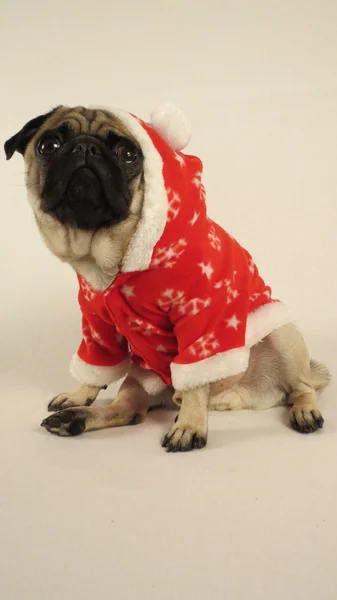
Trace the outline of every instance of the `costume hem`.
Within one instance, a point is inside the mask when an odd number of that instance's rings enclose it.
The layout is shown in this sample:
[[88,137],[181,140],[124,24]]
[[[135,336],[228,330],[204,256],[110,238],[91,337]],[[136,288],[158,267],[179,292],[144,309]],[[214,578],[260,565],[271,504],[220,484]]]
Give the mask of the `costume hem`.
[[80,382],[89,385],[100,387],[106,386],[119,380],[127,374],[130,362],[129,358],[123,361],[114,366],[98,366],[87,363],[80,358],[78,354],[75,354],[72,359],[70,367],[70,371],[73,377],[74,377]]

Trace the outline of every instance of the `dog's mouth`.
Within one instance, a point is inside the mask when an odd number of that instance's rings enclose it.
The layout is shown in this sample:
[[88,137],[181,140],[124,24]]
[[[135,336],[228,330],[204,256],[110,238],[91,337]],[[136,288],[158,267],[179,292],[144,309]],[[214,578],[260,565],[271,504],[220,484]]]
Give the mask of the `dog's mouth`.
[[98,177],[92,170],[86,167],[81,167],[74,172],[70,178],[66,190],[64,198],[68,203],[70,209],[71,209],[75,212],[84,205],[90,207],[94,208],[103,194],[103,190]]
[[47,176],[42,194],[42,208],[45,212],[53,215],[63,224],[77,229],[94,230],[114,224],[126,219],[129,213],[130,198],[128,189],[119,176],[114,178],[114,174],[103,165],[88,166],[84,165],[74,170],[67,179],[64,173],[58,176],[55,172]]

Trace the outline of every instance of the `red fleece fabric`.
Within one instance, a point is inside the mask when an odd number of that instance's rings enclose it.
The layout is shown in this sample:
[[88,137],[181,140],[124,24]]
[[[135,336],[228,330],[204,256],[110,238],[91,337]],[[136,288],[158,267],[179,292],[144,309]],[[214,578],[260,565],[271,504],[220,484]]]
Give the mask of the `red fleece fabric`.
[[[129,357],[140,367],[156,373],[165,384],[172,384],[171,363],[187,366],[246,345],[246,328],[248,316],[261,307],[277,301],[271,298],[271,289],[262,280],[250,254],[222,228],[207,217],[204,188],[201,180],[203,163],[196,157],[174,152],[152,128],[141,121],[163,161],[163,174],[168,202],[167,218],[163,234],[153,249],[151,262],[147,270],[121,273],[105,291],[96,291],[79,275],[79,301],[83,315],[83,339],[78,352],[79,358],[90,366],[114,367]],[[238,363],[238,368],[223,372],[223,378],[241,370]],[[210,373],[210,381],[221,378]]]

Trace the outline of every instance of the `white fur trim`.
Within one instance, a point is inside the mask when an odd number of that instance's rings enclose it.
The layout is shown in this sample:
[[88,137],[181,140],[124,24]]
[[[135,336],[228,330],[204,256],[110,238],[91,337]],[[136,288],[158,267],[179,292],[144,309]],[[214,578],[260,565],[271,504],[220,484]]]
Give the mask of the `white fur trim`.
[[172,384],[175,389],[181,391],[198,387],[224,378],[242,373],[247,369],[251,347],[258,343],[273,331],[284,325],[293,321],[292,315],[288,308],[280,302],[274,302],[263,306],[248,316],[246,331],[246,346],[241,348],[231,350],[191,364],[171,364]]
[[187,117],[179,107],[172,103],[165,103],[154,110],[151,115],[151,124],[153,127],[159,134],[176,152],[184,149],[190,141],[192,134],[190,122]]
[[91,365],[85,362],[76,353],[72,359],[70,367],[70,372],[79,382],[99,387],[110,385],[110,384],[119,380],[127,374],[130,361],[127,359],[112,367]]
[[259,308],[248,316],[246,328],[246,336],[245,340],[246,346],[250,348],[263,339],[274,330],[288,323],[293,321],[293,317],[289,309],[282,302],[272,302]]
[[135,379],[143,388],[149,395],[156,395],[160,393],[165,389],[166,385],[160,377],[160,376],[153,372],[153,371],[142,368],[133,362],[129,371],[129,375]]
[[142,271],[149,267],[152,256],[153,248],[161,237],[166,223],[168,202],[162,173],[163,167],[162,159],[145,129],[130,113],[117,109],[107,108],[108,111],[119,119],[140,144],[144,157],[144,182],[145,186],[144,203],[141,217],[134,234],[130,242],[122,262],[122,272]]
[[217,381],[224,378],[242,373],[247,370],[250,352],[249,348],[243,347],[227,351],[191,364],[180,364],[172,363],[171,367],[172,383],[175,390],[184,391],[198,387],[205,384]]

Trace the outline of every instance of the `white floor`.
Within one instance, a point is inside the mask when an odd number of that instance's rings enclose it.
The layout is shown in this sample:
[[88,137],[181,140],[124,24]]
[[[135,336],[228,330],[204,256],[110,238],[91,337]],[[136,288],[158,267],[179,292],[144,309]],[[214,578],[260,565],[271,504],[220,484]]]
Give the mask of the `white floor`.
[[50,397],[74,384],[67,374],[68,362],[80,339],[75,276],[48,253],[40,240],[25,197],[23,160],[17,155],[8,163],[0,161],[1,221],[0,250],[1,274],[0,316],[1,320],[0,370],[2,405],[0,427],[0,597],[4,600],[116,599],[141,600],[236,600],[335,599],[337,586],[337,317],[336,167],[337,85],[337,4],[331,0],[240,1],[178,2],[107,3],[30,2],[26,4],[14,0],[1,11],[1,134],[3,142],[29,119],[59,103],[100,104],[125,107],[145,118],[158,102],[172,98],[188,111],[194,124],[194,137],[188,150],[203,157],[210,213],[251,251],[263,275],[277,295],[293,309],[314,356],[329,365],[334,378],[319,402],[326,421],[324,431],[304,437],[288,428],[284,409],[255,413],[211,414],[208,448],[188,454],[167,456],[158,443],[175,415],[167,412],[153,413],[143,425],[93,433],[69,439],[50,436],[39,425]]

